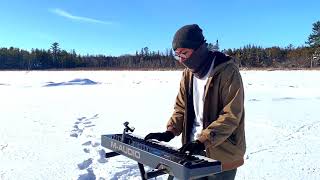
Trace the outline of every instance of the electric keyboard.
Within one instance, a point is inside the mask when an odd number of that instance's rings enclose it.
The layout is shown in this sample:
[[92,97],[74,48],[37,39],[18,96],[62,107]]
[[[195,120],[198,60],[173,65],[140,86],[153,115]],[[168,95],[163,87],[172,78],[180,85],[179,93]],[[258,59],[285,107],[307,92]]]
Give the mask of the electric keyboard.
[[[204,156],[196,155],[190,155],[183,153],[181,153],[176,149],[163,144],[156,141],[145,140],[141,138],[125,132],[122,134],[117,134],[101,135],[101,145],[113,151],[106,154],[106,159],[118,155],[123,155],[138,162],[139,164],[139,168],[141,173],[142,179],[147,179],[161,175],[166,173],[173,177],[180,179],[191,179],[203,177],[215,174],[221,172],[221,162],[216,160],[211,159]],[[143,165],[146,165],[152,168],[157,169],[157,171],[145,173]]]

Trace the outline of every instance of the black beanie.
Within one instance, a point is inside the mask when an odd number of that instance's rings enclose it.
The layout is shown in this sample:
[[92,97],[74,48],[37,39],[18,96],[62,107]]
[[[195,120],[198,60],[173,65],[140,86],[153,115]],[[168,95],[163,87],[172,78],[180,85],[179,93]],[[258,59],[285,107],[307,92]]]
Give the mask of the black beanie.
[[186,25],[180,28],[175,34],[173,39],[172,46],[173,50],[175,50],[178,48],[188,48],[196,50],[201,45],[205,42],[205,41],[204,37],[202,33],[202,29],[196,24],[191,24],[193,25]]

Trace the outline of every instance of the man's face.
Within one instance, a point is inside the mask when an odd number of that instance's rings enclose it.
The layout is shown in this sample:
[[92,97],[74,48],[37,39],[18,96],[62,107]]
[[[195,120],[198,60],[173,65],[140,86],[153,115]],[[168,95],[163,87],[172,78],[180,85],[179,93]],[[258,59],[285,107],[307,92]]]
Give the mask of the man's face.
[[175,51],[175,56],[174,54],[175,59],[179,61],[181,63],[183,62],[191,56],[194,50],[193,49],[185,48],[177,48]]

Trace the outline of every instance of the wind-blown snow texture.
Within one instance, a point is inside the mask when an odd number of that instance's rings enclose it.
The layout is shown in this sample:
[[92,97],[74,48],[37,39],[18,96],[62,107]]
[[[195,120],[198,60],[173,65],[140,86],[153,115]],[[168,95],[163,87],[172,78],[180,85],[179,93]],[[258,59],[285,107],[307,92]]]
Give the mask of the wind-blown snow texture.
[[[0,76],[0,106],[1,110],[0,127],[0,179],[77,179],[81,180],[140,179],[139,172],[136,162],[120,156],[108,159],[103,158],[104,154],[109,151],[100,145],[100,134],[122,133],[122,122],[127,121],[136,128],[135,134],[143,136],[150,132],[164,131],[166,122],[171,115],[181,76],[181,71],[161,72],[136,72],[132,71],[106,72],[102,71],[90,72],[86,71],[38,72],[19,72],[1,71]],[[320,179],[320,146],[318,133],[320,129],[319,109],[320,99],[320,71],[242,71],[245,93],[247,152],[245,156],[245,165],[238,169],[237,179]],[[181,147],[179,136],[168,144],[177,147]]]

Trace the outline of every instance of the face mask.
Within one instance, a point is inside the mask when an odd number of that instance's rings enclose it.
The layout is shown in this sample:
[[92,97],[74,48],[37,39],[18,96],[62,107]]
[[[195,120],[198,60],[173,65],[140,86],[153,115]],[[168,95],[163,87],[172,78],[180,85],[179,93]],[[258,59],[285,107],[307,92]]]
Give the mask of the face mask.
[[205,44],[204,42],[197,50],[195,50],[189,58],[182,62],[183,65],[192,71],[192,72],[197,78],[201,78],[204,77],[210,68],[211,62],[212,64],[212,59],[209,59],[209,53],[206,42]]

